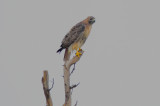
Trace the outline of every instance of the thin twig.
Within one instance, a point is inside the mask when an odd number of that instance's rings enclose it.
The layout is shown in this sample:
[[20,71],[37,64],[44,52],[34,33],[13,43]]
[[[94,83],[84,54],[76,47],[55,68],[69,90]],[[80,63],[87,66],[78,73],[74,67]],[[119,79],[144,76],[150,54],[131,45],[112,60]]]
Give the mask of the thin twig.
[[76,88],[80,83],[80,82],[77,84],[75,84],[70,87],[71,91],[71,96],[73,92],[73,88]]
[[75,68],[75,64],[77,63],[72,64],[74,65],[72,71],[71,70],[70,77],[73,72],[74,72]]
[[54,84],[54,79],[53,77],[52,85],[50,89],[48,89],[49,91],[53,88]]
[[75,102],[77,103],[73,106],[77,106],[78,101]]
[[76,88],[80,83],[80,82],[77,84],[75,84],[70,87],[70,89]]

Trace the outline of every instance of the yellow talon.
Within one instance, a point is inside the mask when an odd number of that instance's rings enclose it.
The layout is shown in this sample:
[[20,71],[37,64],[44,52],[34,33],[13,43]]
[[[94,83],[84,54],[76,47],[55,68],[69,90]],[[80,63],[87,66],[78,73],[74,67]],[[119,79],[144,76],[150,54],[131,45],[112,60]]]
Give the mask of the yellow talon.
[[79,56],[83,54],[79,52],[83,50],[79,48],[80,49],[76,52],[76,56],[81,57]]
[[80,57],[81,54],[83,54],[77,51],[76,54],[76,56]]

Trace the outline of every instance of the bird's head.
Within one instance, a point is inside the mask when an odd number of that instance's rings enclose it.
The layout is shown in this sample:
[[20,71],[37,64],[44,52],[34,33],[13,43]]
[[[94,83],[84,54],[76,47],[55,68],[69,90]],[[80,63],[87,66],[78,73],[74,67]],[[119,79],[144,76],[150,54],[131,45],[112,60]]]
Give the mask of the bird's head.
[[89,16],[87,19],[89,24],[93,25],[91,24],[95,23],[95,18],[93,16]]
[[81,22],[91,25],[94,23],[95,23],[95,18],[92,16],[87,17],[85,20],[84,20]]

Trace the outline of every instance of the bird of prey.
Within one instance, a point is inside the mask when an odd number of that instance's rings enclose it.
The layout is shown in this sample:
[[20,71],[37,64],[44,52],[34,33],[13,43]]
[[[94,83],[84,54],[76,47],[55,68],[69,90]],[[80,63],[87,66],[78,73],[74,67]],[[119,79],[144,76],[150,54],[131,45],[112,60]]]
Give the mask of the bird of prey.
[[90,16],[88,17],[82,21],[78,23],[74,26],[71,29],[65,36],[62,41],[62,43],[60,47],[61,48],[57,50],[57,54],[58,52],[60,53],[64,48],[65,50],[64,60],[68,60],[70,58],[66,56],[72,52],[72,51],[76,50],[76,56],[80,57],[81,53],[79,52],[82,51],[81,47],[82,47],[89,35],[92,27],[92,25],[95,21],[95,18],[92,16]]

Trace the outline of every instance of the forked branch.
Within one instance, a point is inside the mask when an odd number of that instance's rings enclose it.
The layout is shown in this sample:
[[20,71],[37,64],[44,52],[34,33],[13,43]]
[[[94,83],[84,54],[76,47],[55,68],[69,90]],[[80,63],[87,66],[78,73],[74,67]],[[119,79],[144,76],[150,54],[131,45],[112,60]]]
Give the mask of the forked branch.
[[[71,106],[71,87],[73,90],[73,88],[75,88],[70,86],[70,67],[74,64],[79,61],[81,57],[82,56],[81,54],[80,57],[75,56],[71,59],[67,61],[65,61],[64,68],[64,79],[65,93],[65,101],[64,106]],[[81,51],[82,54],[85,52],[83,51]]]

